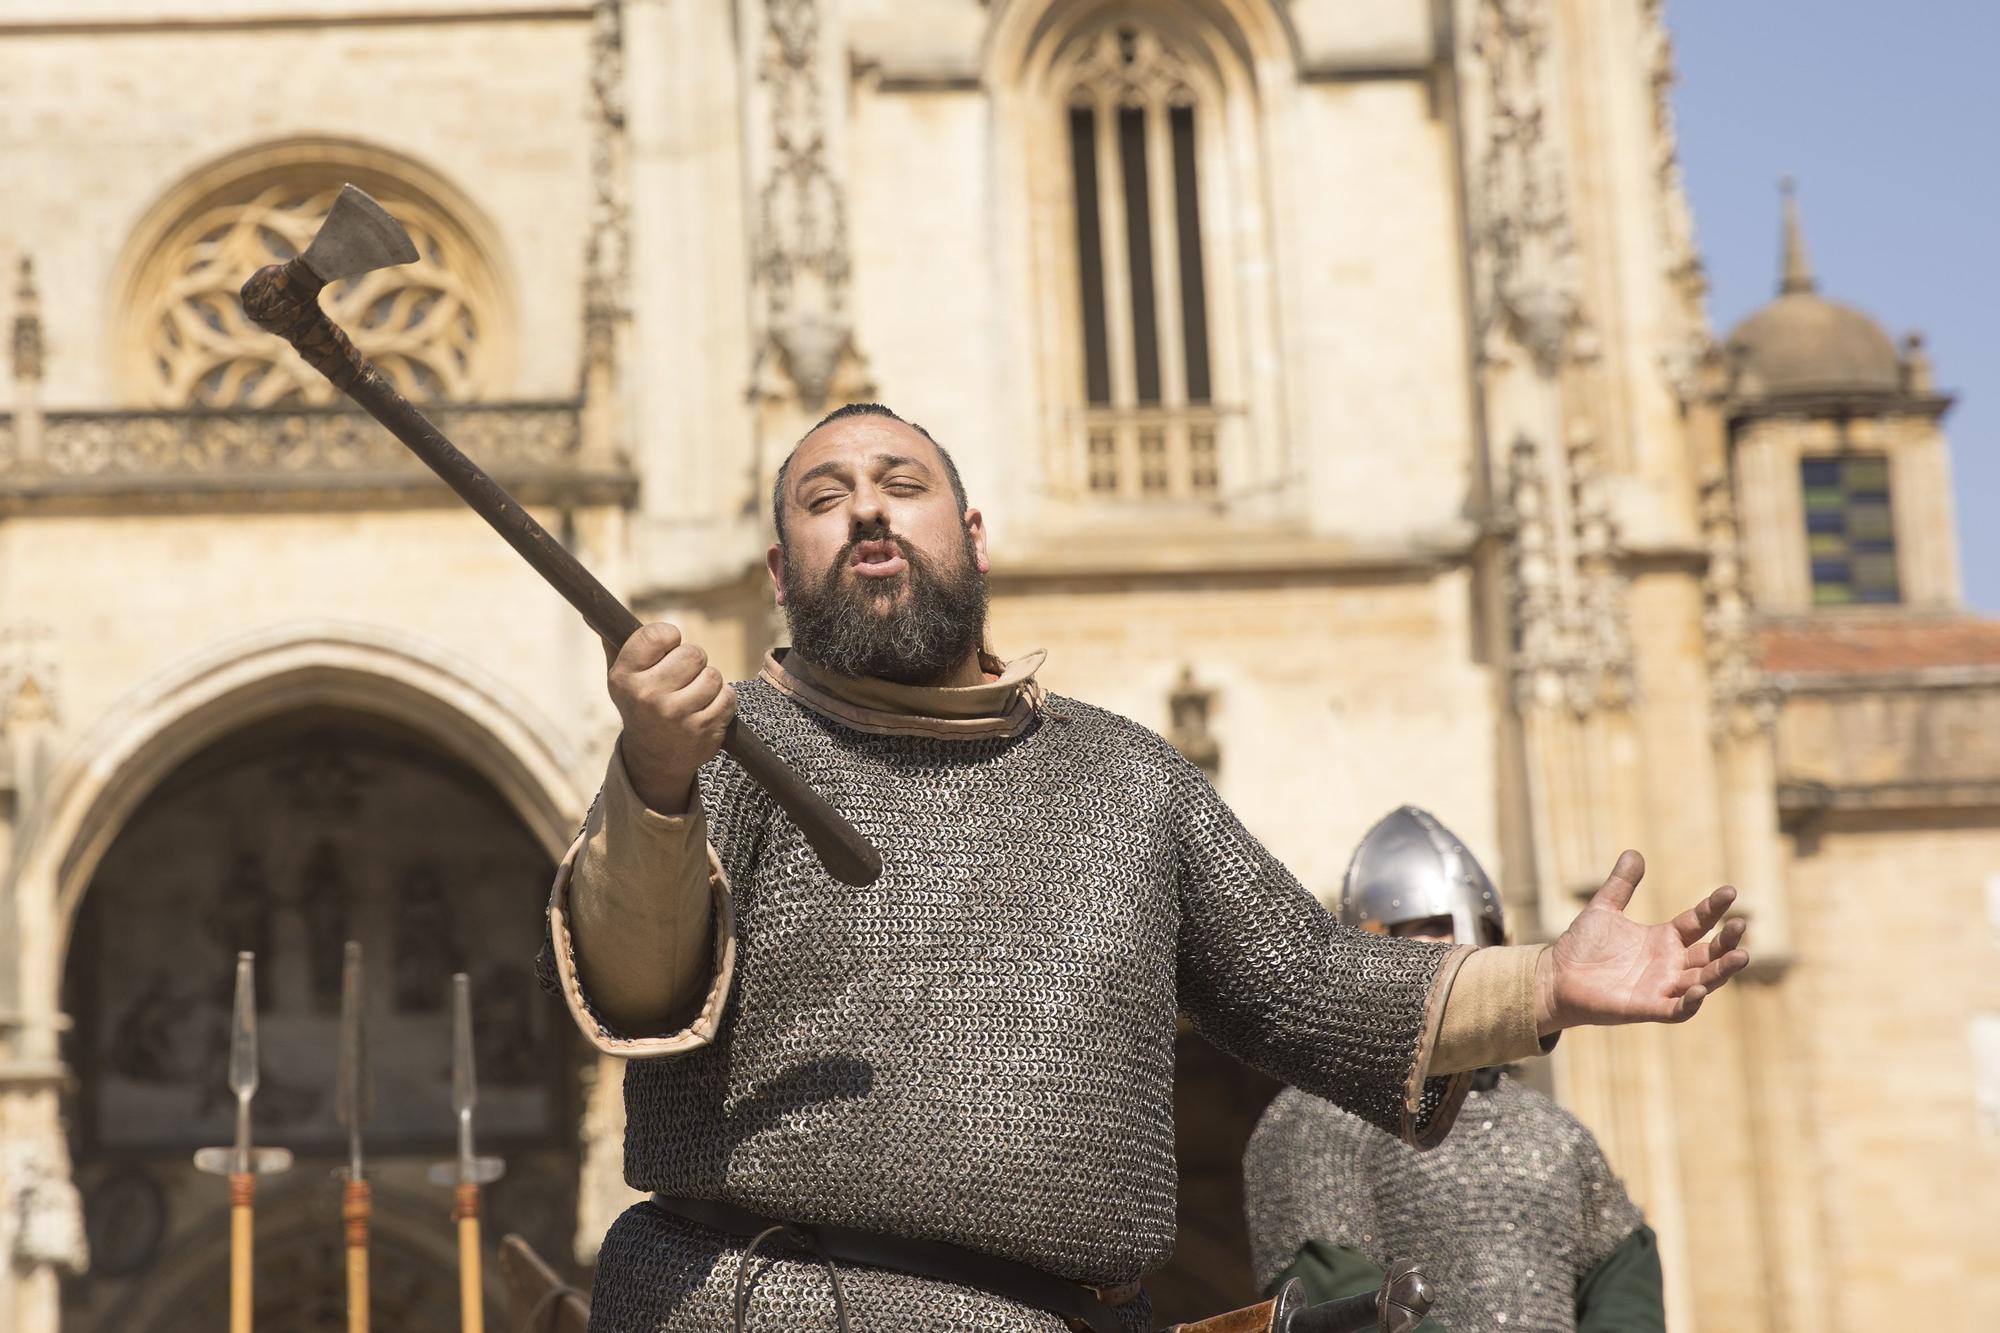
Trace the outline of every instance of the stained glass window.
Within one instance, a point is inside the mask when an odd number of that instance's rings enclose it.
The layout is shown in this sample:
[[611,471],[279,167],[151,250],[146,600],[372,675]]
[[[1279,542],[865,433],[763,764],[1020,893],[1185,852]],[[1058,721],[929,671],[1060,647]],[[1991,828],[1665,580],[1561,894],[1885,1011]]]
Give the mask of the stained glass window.
[[1858,604],[1892,604],[1900,601],[1887,458],[1873,453],[1802,458],[1801,474],[1814,605],[1819,606]]

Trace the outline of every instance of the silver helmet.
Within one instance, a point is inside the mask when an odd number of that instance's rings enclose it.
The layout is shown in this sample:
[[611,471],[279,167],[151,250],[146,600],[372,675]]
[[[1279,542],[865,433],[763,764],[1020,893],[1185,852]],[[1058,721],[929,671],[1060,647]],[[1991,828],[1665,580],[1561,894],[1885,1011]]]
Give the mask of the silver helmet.
[[1402,923],[1449,916],[1457,943],[1481,946],[1501,943],[1506,936],[1501,899],[1497,887],[1461,841],[1428,812],[1406,804],[1379,821],[1359,843],[1344,877],[1337,914],[1342,923],[1385,934]]

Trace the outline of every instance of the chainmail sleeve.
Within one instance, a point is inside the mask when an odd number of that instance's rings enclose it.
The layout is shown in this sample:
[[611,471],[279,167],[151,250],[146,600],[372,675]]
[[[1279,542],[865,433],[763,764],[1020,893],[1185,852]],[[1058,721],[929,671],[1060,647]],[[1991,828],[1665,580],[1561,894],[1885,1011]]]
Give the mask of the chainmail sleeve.
[[1443,1003],[1441,976],[1455,952],[1450,946],[1389,939],[1340,925],[1246,829],[1194,766],[1175,753],[1168,768],[1180,922],[1177,963],[1178,1001],[1198,1031],[1237,1058],[1291,1085],[1329,1099],[1370,1123],[1416,1146],[1430,1146],[1446,1134],[1468,1085],[1466,1077],[1422,1079],[1422,1067]]
[[1583,1273],[1598,1264],[1645,1223],[1643,1214],[1628,1194],[1594,1137],[1567,1111],[1557,1107],[1555,1112],[1572,1125],[1576,1134],[1575,1161],[1582,1212],[1576,1258],[1576,1269]]

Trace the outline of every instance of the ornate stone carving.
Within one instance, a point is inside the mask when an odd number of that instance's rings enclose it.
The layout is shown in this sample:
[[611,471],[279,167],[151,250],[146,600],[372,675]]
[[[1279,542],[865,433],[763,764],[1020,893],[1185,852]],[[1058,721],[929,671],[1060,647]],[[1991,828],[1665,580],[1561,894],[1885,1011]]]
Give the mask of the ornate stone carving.
[[1622,546],[1607,494],[1597,435],[1581,423],[1571,433],[1568,464],[1576,554],[1577,594],[1573,614],[1577,655],[1571,674],[1571,703],[1576,712],[1585,713],[1600,705],[1619,709],[1637,702],[1636,670],[1626,603],[1627,580],[1621,564]]
[[[151,401],[161,406],[264,407],[335,402],[338,392],[289,347],[250,324],[237,297],[243,278],[263,265],[288,259],[311,241],[340,187],[315,176],[248,185],[240,195],[223,194],[185,218],[165,239],[134,301]],[[404,395],[415,401],[465,400],[484,388],[484,340],[490,332],[492,280],[483,258],[456,224],[433,207],[379,187],[382,202],[408,230],[420,256],[415,263],[382,269],[330,286],[322,302],[333,319]]]
[[1477,163],[1469,201],[1480,347],[1490,356],[1493,338],[1505,331],[1529,351],[1546,374],[1559,364],[1580,311],[1581,283],[1559,147],[1550,132],[1545,64],[1550,39],[1547,0],[1482,0],[1475,14],[1471,42],[1474,75],[1484,92],[1475,116],[1484,131],[1476,140]]
[[1155,105],[1193,107],[1197,97],[1184,58],[1155,32],[1145,27],[1123,25],[1102,28],[1086,39],[1085,49],[1072,68],[1069,105],[1080,107],[1116,106],[1142,109]]
[[47,625],[29,623],[0,628],[0,736],[33,727],[57,725],[59,717],[55,658],[50,648],[52,633]]
[[1510,539],[1505,587],[1513,630],[1513,697],[1518,710],[1565,705],[1579,717],[1603,708],[1626,709],[1637,701],[1637,684],[1617,526],[1605,495],[1594,435],[1582,428],[1573,433],[1560,474],[1568,478],[1565,521],[1550,490],[1551,462],[1527,435],[1516,436],[1507,466],[1505,527]]
[[584,326],[585,373],[613,368],[617,329],[630,317],[625,295],[631,288],[630,207],[626,175],[628,152],[624,82],[623,8],[620,0],[598,0],[593,12],[591,76],[593,123],[591,158],[592,205],[585,259]]
[[1665,352],[1665,372],[1683,402],[1692,392],[1707,338],[1705,304],[1708,281],[1696,244],[1693,221],[1684,185],[1671,93],[1677,79],[1673,43],[1664,19],[1664,0],[1640,0],[1641,56],[1651,93],[1655,185],[1665,276],[1678,305],[1682,331]]
[[867,390],[867,371],[855,343],[846,299],[850,274],[844,189],[833,168],[826,124],[828,109],[821,78],[822,16],[816,0],[764,0],[755,99],[767,112],[768,164],[758,188],[750,263],[764,325],[753,371],[753,392],[771,401],[791,397],[810,409],[822,404],[838,385],[842,397]]
[[1711,723],[1719,739],[1729,735],[1746,736],[1775,725],[1778,696],[1757,662],[1751,630],[1751,607],[1745,587],[1738,521],[1732,484],[1725,472],[1704,478],[1700,490],[1700,513],[1707,564],[1703,579],[1704,610],[1703,623],[1711,693]]
[[11,352],[13,373],[17,381],[34,382],[41,380],[44,369],[44,341],[40,316],[39,297],[33,275],[32,260],[25,256],[20,260],[12,334]]
[[1211,712],[1216,692],[1197,685],[1191,667],[1184,665],[1169,698],[1170,720],[1168,739],[1188,760],[1213,778],[1220,769],[1220,745],[1211,728]]
[[19,1271],[28,1271],[47,1264],[73,1274],[87,1270],[88,1258],[81,1198],[70,1176],[68,1157],[58,1132],[22,1136],[0,1135],[0,1253]]
[[[423,466],[374,420],[354,409],[329,408],[286,411],[185,411],[56,413],[46,419],[44,456],[34,465],[12,458],[0,476],[0,492],[78,481],[171,487],[177,484],[290,481],[309,486],[325,480],[378,474],[390,478],[423,474]],[[578,410],[572,403],[519,403],[432,410],[431,417],[453,442],[492,472],[557,469],[577,466],[580,441]]]
[[1565,696],[1565,634],[1556,579],[1555,535],[1548,509],[1548,496],[1538,449],[1526,435],[1515,438],[1508,455],[1505,524],[1510,537],[1505,590],[1513,632],[1512,692],[1517,710],[1524,711],[1558,702]]

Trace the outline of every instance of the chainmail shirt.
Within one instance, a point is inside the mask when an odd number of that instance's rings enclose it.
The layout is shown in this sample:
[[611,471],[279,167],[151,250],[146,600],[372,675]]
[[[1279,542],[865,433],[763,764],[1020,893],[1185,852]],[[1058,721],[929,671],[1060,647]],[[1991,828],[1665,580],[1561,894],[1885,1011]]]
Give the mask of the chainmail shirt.
[[[868,888],[844,887],[824,873],[799,831],[726,754],[703,769],[699,793],[736,905],[734,986],[715,1041],[670,1059],[632,1060],[626,1070],[625,1178],[636,1189],[730,1203],[768,1216],[957,1244],[1100,1287],[1136,1281],[1170,1254],[1175,1236],[1173,1046],[1179,1009],[1215,1044],[1272,1075],[1339,1101],[1369,1123],[1416,1139],[1445,1129],[1458,1099],[1433,1078],[1415,1115],[1404,1102],[1445,949],[1342,928],[1242,826],[1196,769],[1160,737],[1117,715],[1052,695],[1018,735],[946,739],[872,734],[835,723],[758,679],[738,686],[740,716],[882,850],[884,874]],[[726,1329],[738,1242],[640,1204],[617,1221],[600,1250],[591,1326],[625,1332]],[[1062,1321],[999,1299],[879,1270],[845,1279],[857,1326],[1053,1333]],[[827,1282],[815,1262],[796,1254],[758,1269],[750,1328],[833,1329]],[[1149,1325],[1143,1298],[1121,1311],[1135,1332]]]
[[1327,1102],[1290,1088],[1275,1098],[1253,1135],[1244,1158],[1245,1192],[1254,1271],[1261,1288],[1268,1285],[1313,1240],[1358,1251],[1380,1262],[1414,1259],[1439,1292],[1432,1318],[1455,1333],[1473,1330],[1575,1330],[1577,1282],[1644,1222],[1587,1129],[1554,1101],[1506,1074],[1494,1086],[1470,1092],[1449,1138],[1428,1153],[1414,1151]]

